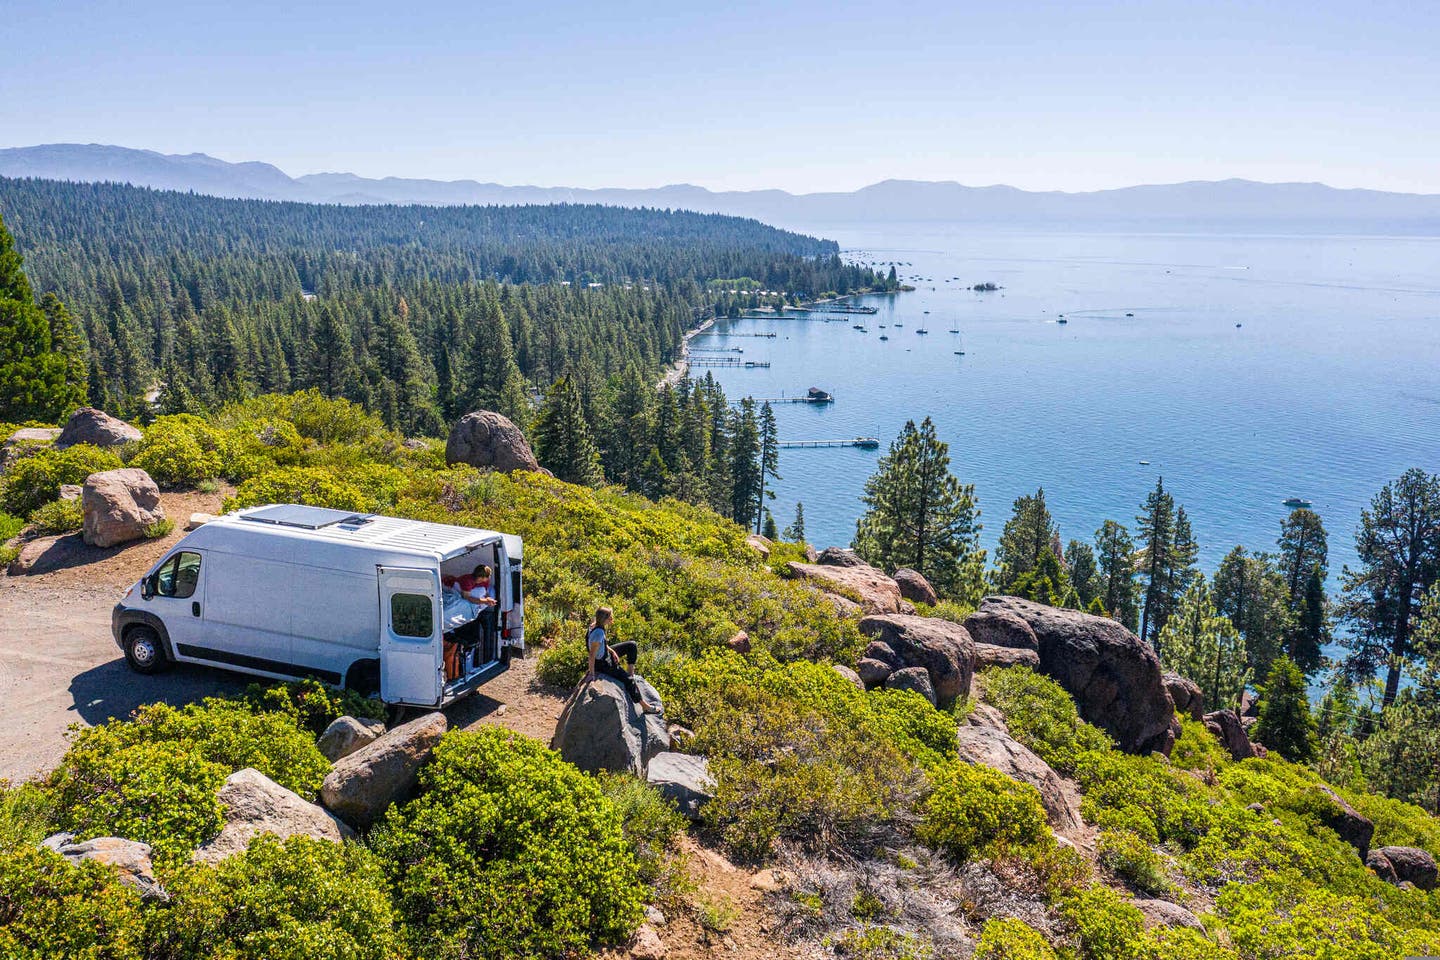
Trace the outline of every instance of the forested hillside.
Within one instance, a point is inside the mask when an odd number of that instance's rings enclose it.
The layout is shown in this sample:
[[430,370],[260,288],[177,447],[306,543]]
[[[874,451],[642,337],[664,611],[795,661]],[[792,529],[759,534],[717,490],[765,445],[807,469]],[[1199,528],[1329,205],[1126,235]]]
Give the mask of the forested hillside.
[[510,403],[557,378],[568,364],[582,361],[606,377],[633,363],[648,373],[674,358],[683,332],[705,314],[760,302],[764,290],[799,298],[885,285],[873,272],[840,261],[837,245],[736,218],[683,212],[565,205],[520,207],[346,207],[222,199],[120,186],[0,179],[0,216],[12,232],[36,294],[55,293],[78,322],[92,403],[132,415],[146,413],[145,397],[158,389],[161,411],[196,412],[261,391],[308,388],[360,402],[406,433],[433,433],[461,407],[498,402],[508,383]]

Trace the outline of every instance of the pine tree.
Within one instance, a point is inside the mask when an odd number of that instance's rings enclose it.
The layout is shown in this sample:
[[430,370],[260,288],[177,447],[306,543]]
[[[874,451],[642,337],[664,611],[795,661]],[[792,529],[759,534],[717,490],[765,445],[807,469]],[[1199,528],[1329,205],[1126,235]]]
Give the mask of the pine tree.
[[463,402],[468,409],[495,409],[506,381],[520,370],[515,360],[509,325],[499,303],[488,297],[480,305],[478,317],[474,317],[470,323],[474,328],[464,376]]
[[[760,445],[759,462],[759,489],[757,499],[757,518],[761,511],[768,513],[765,503],[767,497],[773,500],[775,496],[773,490],[767,490],[766,484],[767,478],[781,479],[778,473],[778,441],[776,420],[770,403],[764,402],[760,409],[758,429]],[[758,518],[756,532],[760,532]]]
[[1217,612],[1231,621],[1244,637],[1253,674],[1258,677],[1267,673],[1272,662],[1283,653],[1285,638],[1292,632],[1293,624],[1284,577],[1266,554],[1251,555],[1241,546],[1237,546],[1224,558],[1214,574],[1212,593]]
[[1011,588],[1015,596],[1058,607],[1072,607],[1077,609],[1081,607],[1078,595],[1074,590],[1062,565],[1048,545],[1041,552],[1035,564],[1012,583]]
[[538,415],[534,429],[535,449],[538,460],[558,478],[567,482],[598,487],[604,479],[598,452],[583,414],[579,393],[573,381],[567,376],[561,376],[551,387]]
[[1140,638],[1154,642],[1163,627],[1173,597],[1170,576],[1174,564],[1171,555],[1175,540],[1175,517],[1173,497],[1164,490],[1162,477],[1142,505],[1142,512],[1137,518],[1141,548],[1140,572],[1144,583],[1144,598],[1140,616]]
[[1287,653],[1309,675],[1319,669],[1322,661],[1322,648],[1329,640],[1328,603],[1323,584],[1328,573],[1328,537],[1318,514],[1308,509],[1298,509],[1290,512],[1281,525],[1281,533],[1277,543],[1280,551],[1279,566],[1286,583],[1293,625],[1286,639]]
[[30,284],[22,269],[22,260],[4,223],[0,219],[0,421],[57,420],[69,413],[80,384],[66,379],[74,374],[68,358],[52,350],[51,331],[44,311],[36,304]]
[[732,518],[747,529],[755,524],[763,482],[761,459],[761,439],[754,401],[748,397],[743,399],[734,415],[730,440],[732,488],[730,509]]
[[1107,614],[1131,630],[1137,630],[1139,613],[1138,586],[1135,580],[1135,547],[1126,527],[1112,520],[1105,520],[1095,535],[1095,546],[1098,582],[1097,596]]
[[524,377],[517,368],[512,368],[501,389],[495,403],[495,411],[508,418],[524,433],[528,433],[533,415],[533,409],[529,387]]
[[972,485],[963,485],[950,473],[948,445],[937,439],[932,421],[927,417],[918,428],[910,420],[878,464],[877,471],[866,483],[862,499],[867,509],[858,521],[853,546],[863,559],[888,571],[907,566],[925,576],[940,593],[963,602],[978,602],[985,554],[979,547],[980,522]]
[[1058,537],[1058,529],[1047,508],[1044,490],[1040,487],[1034,496],[1021,496],[1014,501],[1012,515],[1006,522],[995,552],[996,570],[994,580],[995,590],[1000,593],[1012,593],[1017,579],[1037,566],[1043,551],[1050,549],[1052,540]]
[[345,397],[358,372],[354,358],[354,349],[349,326],[335,305],[327,303],[319,310],[308,343],[309,355],[305,379],[309,386],[315,387],[329,399]]
[[1309,763],[1314,758],[1316,733],[1315,724],[1310,714],[1308,692],[1304,674],[1292,660],[1282,655],[1275,660],[1267,675],[1259,708],[1259,718],[1254,728],[1255,738],[1293,763]]
[[640,471],[653,447],[653,409],[655,405],[655,391],[636,365],[632,363],[627,365],[616,386],[614,398],[610,404],[611,415],[605,429],[602,444],[602,457],[608,474],[618,483],[634,488]]
[[1344,641],[1349,648],[1347,668],[1353,676],[1370,675],[1383,666],[1387,672],[1382,703],[1387,707],[1396,701],[1401,677],[1413,657],[1411,634],[1421,598],[1440,577],[1440,478],[1412,468],[1393,484],[1387,484],[1362,513],[1355,543],[1360,565],[1355,571],[1347,567],[1342,574],[1341,616],[1352,628]]
[[776,522],[771,511],[767,507],[764,511],[764,520],[760,534],[766,538],[773,541],[778,539],[779,535]]
[[1069,568],[1070,581],[1082,606],[1086,609],[1096,599],[1100,591],[1099,574],[1094,550],[1089,544],[1079,540],[1071,540],[1065,548],[1064,559]]
[[781,533],[785,540],[797,543],[806,543],[805,519],[803,502],[796,502],[794,521]]
[[55,399],[56,408],[63,414],[85,403],[88,391],[89,350],[81,326],[55,294],[51,291],[42,297],[40,306],[47,320],[52,352],[61,357],[65,365],[64,376],[65,390],[59,392]]
[[1192,680],[1201,688],[1206,704],[1215,709],[1235,706],[1251,676],[1244,640],[1228,619],[1217,614],[1205,578],[1197,577],[1191,581],[1178,606],[1161,631],[1158,643],[1162,662],[1166,668]]

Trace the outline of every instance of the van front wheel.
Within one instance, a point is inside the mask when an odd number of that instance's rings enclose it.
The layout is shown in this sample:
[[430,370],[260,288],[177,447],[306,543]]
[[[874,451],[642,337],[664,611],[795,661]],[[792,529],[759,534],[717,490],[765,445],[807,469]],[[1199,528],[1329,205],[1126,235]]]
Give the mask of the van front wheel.
[[140,674],[151,675],[163,670],[168,663],[160,637],[154,629],[147,626],[136,626],[125,634],[124,648],[125,658],[130,667]]

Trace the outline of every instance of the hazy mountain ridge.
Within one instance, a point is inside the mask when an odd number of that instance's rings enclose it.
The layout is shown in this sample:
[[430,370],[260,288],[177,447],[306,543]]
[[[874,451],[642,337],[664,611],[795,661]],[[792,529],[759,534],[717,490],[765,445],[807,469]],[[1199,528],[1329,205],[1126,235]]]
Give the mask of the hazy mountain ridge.
[[229,163],[200,153],[181,155],[95,144],[52,144],[0,150],[0,176],[83,181],[111,181],[225,197],[352,204],[499,205],[575,203],[672,208],[746,216],[784,224],[866,221],[1144,222],[1179,221],[1279,222],[1304,224],[1359,223],[1440,227],[1440,195],[1335,188],[1317,183],[1264,183],[1237,179],[1137,186],[1092,192],[1028,191],[1004,185],[974,187],[952,182],[888,179],[851,192],[792,194],[781,190],[713,191],[686,183],[641,189],[514,186],[472,180],[442,181],[399,177],[367,178],[347,173],[321,173],[292,177],[266,162]]

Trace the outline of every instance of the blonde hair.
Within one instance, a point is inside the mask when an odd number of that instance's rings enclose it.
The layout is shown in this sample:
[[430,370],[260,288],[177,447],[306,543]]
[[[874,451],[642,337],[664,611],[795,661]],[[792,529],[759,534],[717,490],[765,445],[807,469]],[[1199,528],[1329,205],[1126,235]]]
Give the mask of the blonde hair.
[[607,606],[597,608],[594,619],[594,625],[599,626],[613,622],[613,610]]

